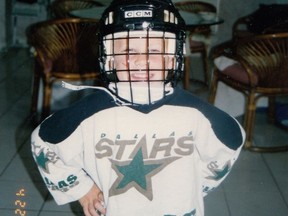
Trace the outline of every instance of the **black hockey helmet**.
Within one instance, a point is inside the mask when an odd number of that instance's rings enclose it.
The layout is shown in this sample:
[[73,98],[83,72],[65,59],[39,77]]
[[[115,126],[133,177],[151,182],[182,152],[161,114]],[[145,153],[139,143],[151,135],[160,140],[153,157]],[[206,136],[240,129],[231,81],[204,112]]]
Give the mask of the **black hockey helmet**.
[[[114,42],[116,38],[126,39],[131,38],[156,38],[164,40],[169,40],[169,50],[165,48],[162,54],[172,56],[174,60],[173,67],[167,70],[168,75],[162,80],[165,84],[170,83],[174,87],[179,79],[183,75],[184,61],[185,37],[185,23],[178,11],[170,0],[114,0],[105,10],[100,21],[99,37],[100,47],[100,64],[101,72],[107,84],[120,82],[116,75],[117,70],[111,62],[117,54],[114,51]],[[145,35],[135,36],[135,32],[145,32]],[[149,50],[148,49],[146,55],[150,55]],[[147,62],[149,62],[149,57],[147,57]],[[159,33],[155,36],[154,32]],[[149,68],[149,70],[153,70],[153,68]],[[173,46],[171,44],[173,40]],[[133,82],[131,79],[129,82]],[[127,55],[130,54],[128,51]]]

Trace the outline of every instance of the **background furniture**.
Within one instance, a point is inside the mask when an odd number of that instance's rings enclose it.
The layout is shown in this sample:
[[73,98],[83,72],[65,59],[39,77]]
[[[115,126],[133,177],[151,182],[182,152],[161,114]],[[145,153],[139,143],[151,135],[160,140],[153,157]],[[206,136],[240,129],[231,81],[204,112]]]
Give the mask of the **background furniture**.
[[37,109],[40,81],[43,80],[43,94],[42,119],[48,116],[50,112],[50,103],[53,83],[57,80],[69,80],[73,81],[98,80],[99,74],[98,47],[98,39],[97,35],[98,29],[98,22],[90,19],[68,18],[41,22],[31,25],[27,32],[28,42],[35,50],[35,59],[34,84],[33,88],[31,112],[35,113]]
[[223,44],[215,49],[213,58],[215,59],[220,56],[224,56],[237,61],[221,71],[215,66],[213,80],[211,84],[211,90],[209,98],[210,103],[214,103],[218,84],[220,81],[240,92],[241,92],[245,95],[246,101],[243,126],[246,132],[246,137],[245,148],[250,150],[263,152],[268,151],[281,151],[288,150],[288,146],[280,146],[262,147],[253,143],[253,132],[257,100],[262,97],[268,97],[269,101],[268,112],[270,121],[274,122],[274,111],[275,97],[278,96],[288,95],[288,33],[280,33],[276,34],[260,35],[252,37],[248,37],[237,40],[237,43],[229,42]]
[[[253,6],[251,4],[251,11],[249,12],[247,11],[241,14],[238,12],[243,11],[242,5],[236,2],[232,2],[234,3],[228,7],[234,7],[234,10],[230,11],[229,17],[228,21],[226,18],[224,25],[219,25],[219,31],[217,36],[221,37],[227,29],[223,29],[223,27],[230,23],[231,26],[232,36],[222,41],[226,41],[233,40],[236,44],[238,40],[255,35],[262,34],[288,32],[288,25],[287,4],[258,4],[258,3]],[[218,86],[217,91],[215,105],[216,106],[225,111],[231,115],[236,117],[244,114],[244,107],[245,99],[243,95],[238,91],[236,91],[225,84],[221,82]],[[267,107],[268,101],[266,97],[262,97],[257,103],[257,107]],[[233,20],[233,16],[237,15],[241,18],[236,19],[236,21]],[[244,16],[243,14],[249,14]],[[245,6],[247,3],[245,1]],[[285,3],[284,1],[281,3]]]
[[91,8],[96,7],[103,6],[103,4],[92,0],[55,0],[51,5],[51,10],[52,16],[60,18],[72,17],[71,16],[70,12],[74,10]]
[[[186,36],[189,37],[189,48],[191,53],[200,53],[202,61],[204,73],[204,78],[203,82],[208,88],[209,82],[209,67],[208,54],[207,45],[204,40],[210,37],[211,31],[210,25],[203,25],[199,24],[193,28],[189,27],[189,34]],[[211,19],[215,19],[217,11],[215,6],[211,4],[205,2],[197,1],[184,1],[175,3],[175,7],[179,10],[189,12],[200,16],[194,16],[194,19],[205,19],[205,17],[200,17],[205,15],[207,20]],[[185,58],[185,63],[184,84],[184,88],[187,89],[189,88],[190,80],[190,67],[189,54]],[[193,39],[194,35],[202,35],[203,41]],[[198,80],[193,80],[196,81]]]

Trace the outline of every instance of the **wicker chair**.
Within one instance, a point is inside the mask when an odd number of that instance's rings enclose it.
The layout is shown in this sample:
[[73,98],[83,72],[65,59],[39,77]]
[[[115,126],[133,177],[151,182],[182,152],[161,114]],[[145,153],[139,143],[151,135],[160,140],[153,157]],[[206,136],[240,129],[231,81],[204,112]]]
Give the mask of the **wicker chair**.
[[64,18],[73,17],[69,14],[72,10],[85,9],[96,7],[103,6],[103,4],[96,1],[90,0],[55,0],[51,5],[51,10],[52,16],[53,16],[57,18]]
[[35,49],[34,87],[33,85],[31,113],[36,113],[37,109],[40,81],[43,80],[43,102],[41,114],[41,120],[50,114],[50,103],[53,83],[57,80],[79,81],[90,80],[98,80],[99,75],[98,46],[97,34],[98,30],[98,22],[90,19],[68,18],[40,22],[30,26],[27,31],[28,44]]
[[[207,38],[211,35],[211,30],[209,26],[201,26],[196,28],[189,32],[190,52],[193,53],[200,53],[202,58],[204,73],[204,83],[207,87],[209,84],[209,68],[208,55],[207,46],[205,42],[193,40],[192,38],[195,34],[199,35],[199,34]],[[175,7],[179,10],[180,10],[193,13],[206,12],[216,13],[217,11],[215,6],[211,4],[205,2],[197,1],[182,1],[184,2],[179,2],[175,3]],[[184,89],[188,89],[190,82],[190,64],[189,57],[188,55],[185,59],[185,64],[184,85]]]
[[211,91],[209,97],[209,102],[214,104],[218,83],[219,81],[223,82],[234,89],[243,93],[246,99],[246,101],[243,126],[246,132],[246,137],[245,148],[252,151],[265,152],[272,152],[288,150],[288,146],[282,146],[266,147],[256,146],[253,142],[253,132],[255,116],[256,106],[258,99],[262,97],[268,97],[268,117],[273,123],[274,119],[275,109],[274,105],[276,96],[288,95],[288,33],[281,33],[277,34],[273,34],[261,35],[239,39],[236,44],[232,42],[220,46],[215,49],[213,58],[221,56],[226,56],[230,58],[234,58],[237,62],[221,71],[215,66],[213,79],[211,83]]

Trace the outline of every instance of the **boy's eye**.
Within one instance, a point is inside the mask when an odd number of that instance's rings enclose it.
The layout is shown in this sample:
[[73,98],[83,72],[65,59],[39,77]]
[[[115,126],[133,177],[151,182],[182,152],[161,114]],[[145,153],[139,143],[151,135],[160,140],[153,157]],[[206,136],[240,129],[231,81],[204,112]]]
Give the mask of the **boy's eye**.
[[131,48],[132,49],[124,49],[120,52],[123,53],[137,53],[137,51],[136,50]]
[[143,50],[139,51],[139,50],[135,48],[131,48],[127,49],[125,48],[121,50],[121,48],[118,53],[121,54],[119,53],[124,54],[141,54],[141,53],[143,54],[147,52],[150,53],[162,53],[162,50],[158,48],[150,48],[147,50]]
[[149,49],[149,53],[161,53],[161,50],[152,48],[153,49]]
[[[121,52],[123,53],[139,53],[140,55],[141,52],[131,48],[132,49],[126,49]],[[160,49],[156,49],[152,48],[153,49],[149,49],[148,52],[151,53],[161,53],[161,50]],[[145,53],[147,51],[143,51],[142,53]]]

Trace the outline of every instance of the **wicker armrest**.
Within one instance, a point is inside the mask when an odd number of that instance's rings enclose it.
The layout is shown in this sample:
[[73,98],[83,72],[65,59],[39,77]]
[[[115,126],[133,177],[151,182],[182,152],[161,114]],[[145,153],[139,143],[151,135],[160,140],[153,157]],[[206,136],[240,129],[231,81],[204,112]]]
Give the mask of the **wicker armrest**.
[[222,43],[213,47],[211,50],[210,54],[212,59],[214,59],[220,56],[226,56],[226,57],[234,59],[235,57],[235,46],[233,41],[229,41]]

